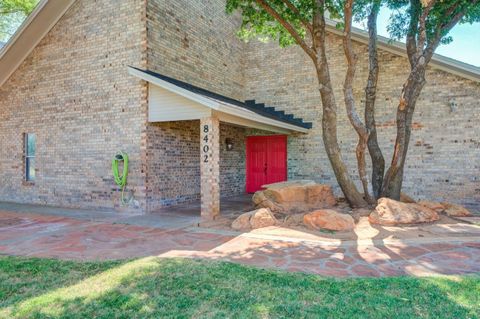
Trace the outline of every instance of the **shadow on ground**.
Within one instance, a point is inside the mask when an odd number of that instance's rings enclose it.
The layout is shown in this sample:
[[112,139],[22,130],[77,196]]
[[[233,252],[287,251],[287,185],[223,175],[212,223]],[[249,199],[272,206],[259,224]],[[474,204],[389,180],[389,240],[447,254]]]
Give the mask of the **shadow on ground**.
[[[151,257],[119,263],[108,262],[89,264],[8,257],[0,259],[2,269],[7,264],[15,265],[0,284],[0,317],[9,318],[157,318],[164,317],[187,318],[370,318],[477,318],[480,314],[479,277],[399,278],[362,278],[339,280],[311,275],[287,273],[263,270],[229,263],[182,259],[166,259]],[[49,278],[57,278],[53,282]]]

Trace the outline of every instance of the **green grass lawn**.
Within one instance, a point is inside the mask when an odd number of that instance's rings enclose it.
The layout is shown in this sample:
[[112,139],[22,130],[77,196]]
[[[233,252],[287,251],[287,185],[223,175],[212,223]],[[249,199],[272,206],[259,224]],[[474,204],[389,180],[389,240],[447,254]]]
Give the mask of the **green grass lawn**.
[[262,270],[229,263],[179,259],[160,259],[152,257],[132,261],[84,263],[43,259],[0,257],[0,318],[211,318],[478,318],[480,314],[480,276],[428,278],[411,278],[355,279],[339,280],[311,275]]

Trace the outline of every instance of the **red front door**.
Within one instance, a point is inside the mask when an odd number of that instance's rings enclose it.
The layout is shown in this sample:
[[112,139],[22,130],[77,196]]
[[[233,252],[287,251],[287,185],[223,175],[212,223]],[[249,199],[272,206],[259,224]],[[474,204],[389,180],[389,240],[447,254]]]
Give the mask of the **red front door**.
[[246,190],[249,194],[260,190],[263,185],[268,184],[285,181],[287,180],[287,136],[255,136],[247,137],[247,159]]

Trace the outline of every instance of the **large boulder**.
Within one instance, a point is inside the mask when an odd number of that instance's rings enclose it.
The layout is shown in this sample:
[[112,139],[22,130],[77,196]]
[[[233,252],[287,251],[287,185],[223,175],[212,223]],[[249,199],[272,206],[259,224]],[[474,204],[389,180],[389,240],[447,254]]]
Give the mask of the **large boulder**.
[[269,208],[272,212],[277,213],[290,215],[319,209],[332,207],[336,204],[336,200],[333,194],[332,188],[328,185],[318,184],[312,181],[304,180],[293,181],[270,184],[262,187],[266,189],[255,193],[252,200],[257,207]]
[[437,213],[441,213],[445,210],[445,206],[442,204],[438,202],[423,200],[418,202],[419,205],[429,208],[436,211]]
[[277,220],[271,211],[268,209],[262,208],[264,209],[259,209],[253,212],[250,222],[251,228],[254,229],[272,226],[276,225],[278,221]]
[[400,197],[400,201],[404,203],[416,203],[416,202],[413,198],[406,194],[402,192],[401,191]]
[[386,198],[379,199],[375,210],[370,214],[369,219],[370,223],[374,224],[387,225],[418,224],[419,223],[432,222],[438,220],[439,217],[436,211],[427,207],[413,203],[405,203]]
[[448,216],[453,217],[466,217],[473,216],[471,212],[462,206],[455,204],[444,202],[441,204],[445,207],[444,211]]
[[291,215],[287,215],[283,223],[284,226],[299,226],[303,225],[304,215],[306,214],[295,214]]
[[322,209],[304,215],[303,220],[305,225],[309,228],[317,230],[323,229],[337,231],[344,231],[353,230],[355,226],[354,219],[350,215],[337,212],[337,211],[329,209]]
[[252,216],[252,212],[248,212],[241,215],[234,220],[231,226],[233,229],[238,230],[247,230],[251,229],[250,220]]
[[268,208],[262,208],[254,211],[248,212],[241,215],[236,219],[232,222],[232,228],[236,230],[243,230],[256,229],[275,225],[279,222]]

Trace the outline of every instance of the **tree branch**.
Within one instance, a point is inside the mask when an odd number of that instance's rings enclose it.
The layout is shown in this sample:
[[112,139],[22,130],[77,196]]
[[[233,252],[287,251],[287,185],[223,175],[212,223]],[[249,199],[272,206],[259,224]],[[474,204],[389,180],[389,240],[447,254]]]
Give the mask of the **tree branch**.
[[327,64],[325,53],[325,29],[326,25],[324,15],[322,11],[324,8],[324,0],[316,0],[317,10],[314,12],[312,25],[313,27],[312,39],[313,41],[313,48],[318,55],[318,49],[320,49],[320,55],[318,58],[322,59]]
[[315,63],[316,59],[316,55],[314,51],[308,45],[300,35],[291,24],[286,21],[277,11],[264,0],[255,0],[262,8],[282,25],[292,36],[296,42],[311,58]]
[[427,38],[426,22],[429,14],[434,5],[436,4],[437,0],[430,0],[426,6],[424,7],[421,15],[419,19],[418,39],[416,47],[417,47],[416,56],[415,56],[417,61],[418,60],[422,54],[425,48],[425,45]]
[[331,79],[325,45],[326,35],[325,27],[326,27],[324,12],[325,8],[325,0],[315,0],[315,6],[312,23],[313,27],[313,35],[312,33],[313,46],[316,56],[316,61],[314,60],[321,100],[322,111],[322,137],[327,155],[338,183],[351,207],[363,207],[367,206],[367,202],[363,198],[363,196],[359,193],[355,184],[349,176],[348,169],[343,160],[340,147],[338,142],[337,127],[337,107]]
[[354,52],[351,39],[352,19],[352,15],[353,0],[346,0],[344,6],[344,30],[343,43],[344,51],[347,61],[347,70],[344,85],[344,99],[348,118],[358,135],[358,142],[356,150],[357,163],[359,175],[363,188],[366,201],[371,204],[375,201],[373,199],[370,195],[368,188],[368,181],[365,156],[369,134],[366,127],[360,118],[356,109],[353,91],[353,82],[355,75],[357,61],[357,57]]
[[450,19],[448,20],[448,16],[450,16],[458,7],[458,5],[452,6],[444,15],[442,20],[447,20],[449,21],[443,24],[438,27],[434,37],[430,40],[428,44],[423,53],[427,62],[432,58],[434,52],[440,43],[442,37],[446,34],[463,18],[470,8],[480,3],[480,0],[474,0],[470,5],[465,7],[464,9],[457,13]]
[[345,97],[347,109],[347,113],[351,122],[358,134],[364,136],[368,134],[365,126],[357,113],[355,106],[353,92],[353,82],[356,70],[357,57],[353,50],[351,38],[352,18],[352,6],[353,0],[346,0],[344,7],[344,28],[343,43],[344,51],[347,61],[347,71],[344,84]]
[[418,29],[418,22],[420,10],[420,2],[417,0],[410,0],[410,15],[409,30],[407,34],[406,41],[406,49],[408,57],[410,64],[412,70],[416,62],[415,55],[416,57],[417,47],[416,36]]
[[372,164],[372,182],[373,196],[378,199],[380,196],[382,187],[385,168],[385,159],[381,150],[378,142],[375,115],[375,109],[376,95],[379,71],[377,44],[377,18],[380,10],[381,0],[374,0],[368,18],[368,24],[369,42],[368,46],[369,56],[369,73],[367,83],[365,90],[365,109],[364,113],[365,119],[365,125],[369,133],[369,136],[367,144]]
[[298,16],[305,28],[306,28],[311,34],[313,30],[313,26],[306,20],[302,17],[300,12],[298,8],[288,0],[282,0],[283,3]]

